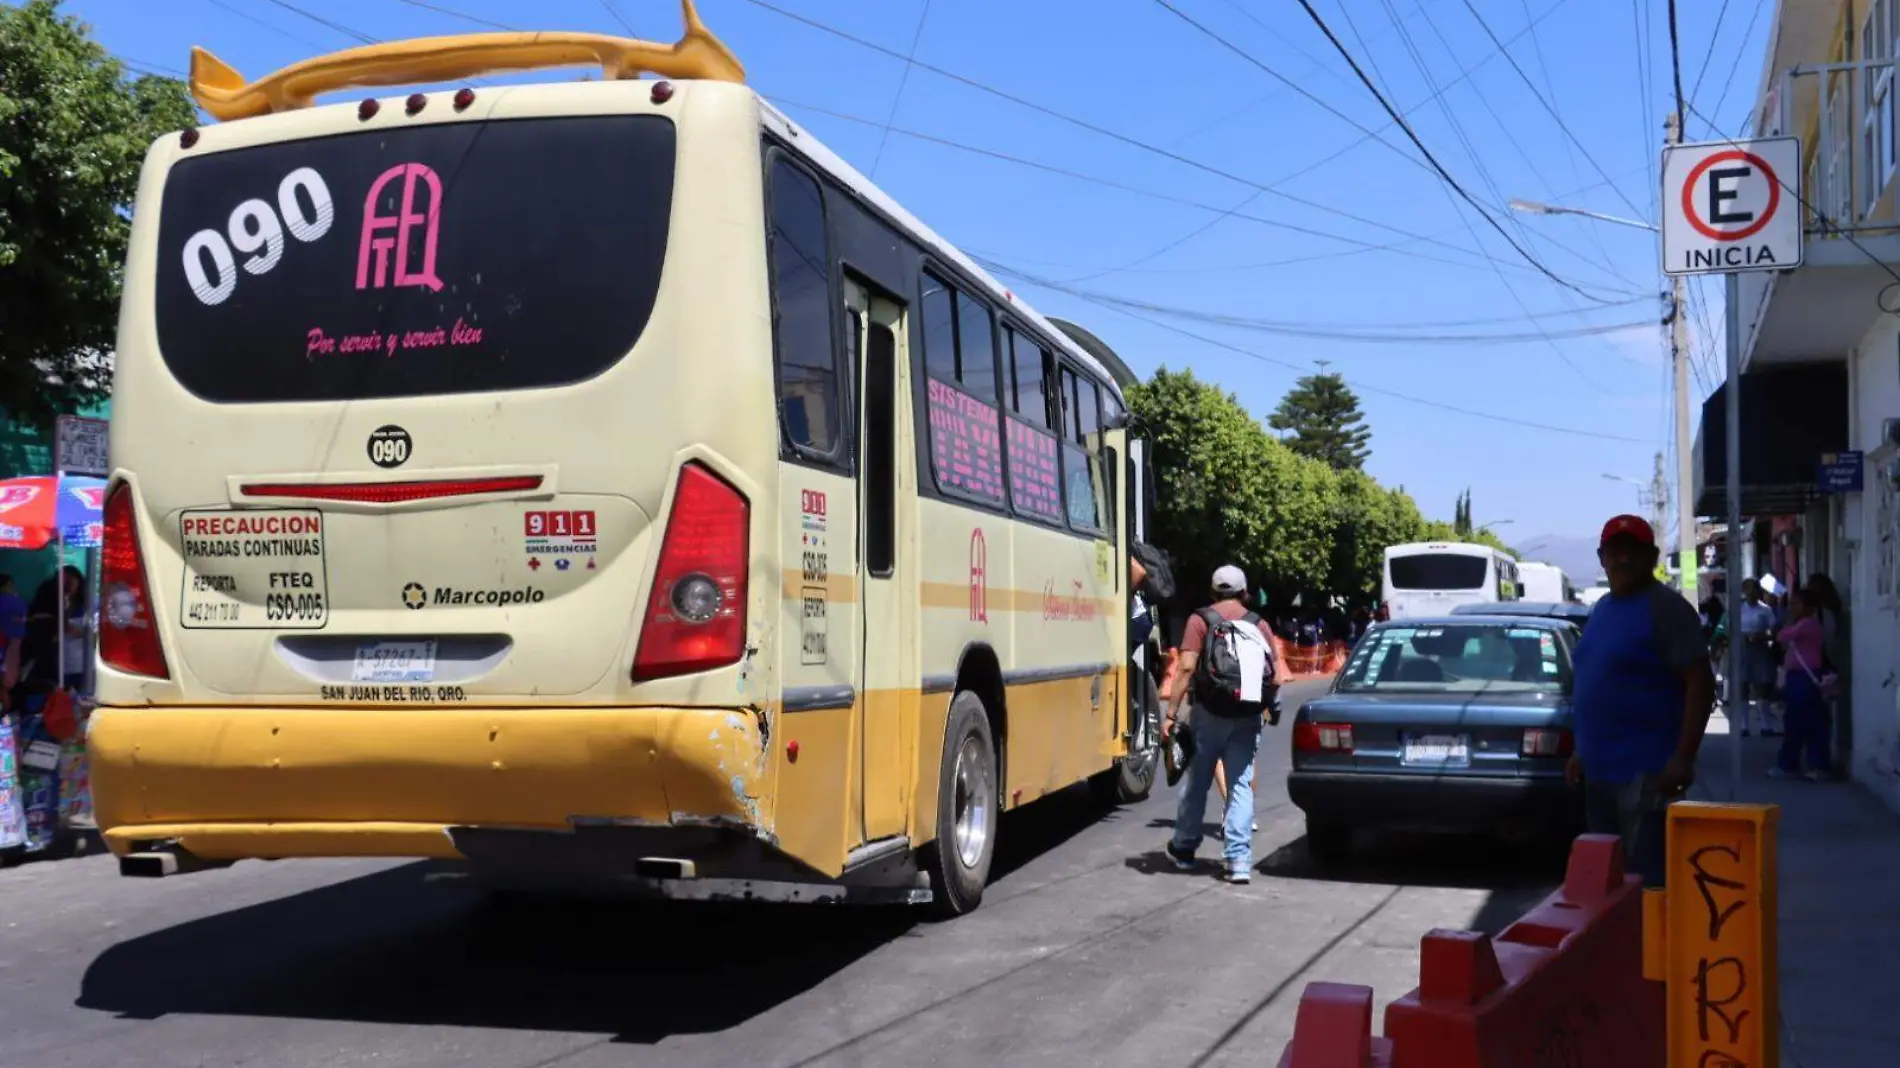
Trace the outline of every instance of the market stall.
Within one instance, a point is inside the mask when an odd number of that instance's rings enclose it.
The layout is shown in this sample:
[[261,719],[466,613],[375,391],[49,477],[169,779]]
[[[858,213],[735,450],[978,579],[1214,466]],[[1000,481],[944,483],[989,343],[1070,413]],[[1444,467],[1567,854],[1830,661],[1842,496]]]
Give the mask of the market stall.
[[[9,649],[0,716],[0,864],[60,851],[78,833],[91,828],[91,809],[84,749],[85,720],[90,710],[91,653],[95,628],[90,575],[97,575],[96,552],[88,551],[88,568],[61,568],[36,598],[25,625],[44,628],[24,649]],[[63,560],[68,548],[97,549],[102,536],[103,479],[65,474],[0,480],[0,550],[38,551],[54,544]],[[9,645],[21,644],[30,631],[18,629],[4,637]]]

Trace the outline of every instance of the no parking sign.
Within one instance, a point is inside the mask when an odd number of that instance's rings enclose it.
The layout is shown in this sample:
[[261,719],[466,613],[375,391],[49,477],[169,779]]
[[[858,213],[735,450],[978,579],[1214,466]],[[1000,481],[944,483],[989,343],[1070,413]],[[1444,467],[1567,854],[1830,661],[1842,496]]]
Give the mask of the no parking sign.
[[1799,186],[1801,174],[1799,140],[1793,137],[1678,145],[1665,150],[1663,165],[1662,227],[1664,271],[1670,275],[1723,274],[1744,271],[1789,269],[1802,263],[1803,213]]

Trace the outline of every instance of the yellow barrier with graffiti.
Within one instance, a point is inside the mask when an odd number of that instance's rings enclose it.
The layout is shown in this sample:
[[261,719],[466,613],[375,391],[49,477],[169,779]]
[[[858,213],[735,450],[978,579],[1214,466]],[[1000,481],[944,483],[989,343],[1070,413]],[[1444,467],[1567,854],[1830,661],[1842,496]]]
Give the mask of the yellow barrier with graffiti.
[[1667,985],[1667,1066],[1680,1068],[1779,1068],[1779,1039],[1777,953],[1776,834],[1780,807],[1771,805],[1682,802],[1669,807],[1667,827],[1667,890],[1648,890],[1644,904],[1644,975]]

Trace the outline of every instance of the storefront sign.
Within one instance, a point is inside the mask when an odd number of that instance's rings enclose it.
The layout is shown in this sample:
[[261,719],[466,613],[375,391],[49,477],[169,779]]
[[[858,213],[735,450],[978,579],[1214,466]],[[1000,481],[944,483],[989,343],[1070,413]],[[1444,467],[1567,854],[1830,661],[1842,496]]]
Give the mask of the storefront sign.
[[1863,455],[1859,450],[1825,454],[1820,457],[1818,484],[1823,493],[1857,493],[1863,490]]

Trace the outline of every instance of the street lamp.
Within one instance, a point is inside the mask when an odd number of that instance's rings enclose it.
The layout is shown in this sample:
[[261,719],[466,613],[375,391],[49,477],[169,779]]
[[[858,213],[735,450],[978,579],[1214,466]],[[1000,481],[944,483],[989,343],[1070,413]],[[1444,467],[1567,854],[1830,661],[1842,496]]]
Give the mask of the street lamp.
[[1595,212],[1590,210],[1551,205],[1517,198],[1509,200],[1509,206],[1512,210],[1528,214],[1559,215],[1564,214],[1575,215],[1658,233],[1658,226],[1641,221]]

